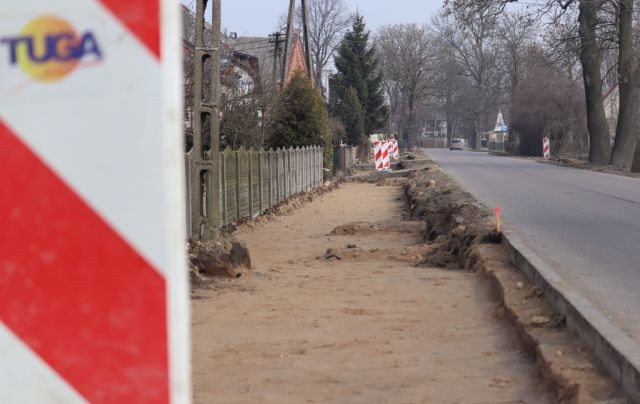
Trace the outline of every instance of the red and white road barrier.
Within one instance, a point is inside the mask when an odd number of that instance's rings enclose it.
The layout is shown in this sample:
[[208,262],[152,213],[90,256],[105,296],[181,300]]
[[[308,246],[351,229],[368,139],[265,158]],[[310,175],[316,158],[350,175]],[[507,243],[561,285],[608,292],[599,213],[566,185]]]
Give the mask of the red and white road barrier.
[[386,141],[383,141],[382,144],[383,164],[385,170],[390,168],[390,156],[389,152],[390,146],[390,142]]
[[393,139],[389,142],[391,142],[391,147],[390,154],[395,160],[399,159],[400,155],[399,150],[398,143],[397,139]]
[[382,141],[375,141],[373,142],[374,150],[374,156],[375,166],[377,171],[381,171],[384,170],[384,163],[382,147]]
[[185,248],[184,156],[182,143],[180,14],[175,0],[105,0],[59,1],[25,0],[4,2],[0,39],[0,265],[0,402],[77,403],[189,402],[190,397],[188,285]]
[[550,141],[548,137],[544,137],[543,140],[543,158],[547,160],[550,159],[551,155],[550,154]]
[[376,169],[378,171],[382,171],[390,168],[389,149],[390,143],[387,141],[376,141],[373,143],[374,147],[374,153]]

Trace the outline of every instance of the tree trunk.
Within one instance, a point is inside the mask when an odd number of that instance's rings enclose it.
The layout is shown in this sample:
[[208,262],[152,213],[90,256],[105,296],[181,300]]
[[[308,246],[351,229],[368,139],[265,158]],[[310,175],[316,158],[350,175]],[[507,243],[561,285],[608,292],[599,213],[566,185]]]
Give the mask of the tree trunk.
[[583,72],[586,100],[588,128],[590,139],[589,161],[598,164],[608,164],[611,153],[611,148],[609,130],[604,110],[602,91],[601,64],[601,54],[596,37],[597,11],[601,4],[601,1],[579,1],[579,31],[581,42],[581,49],[580,58]]
[[318,66],[314,67],[316,68],[316,83],[318,87],[319,88],[320,88],[323,95],[324,97],[325,93],[325,89],[326,90],[323,85],[323,72]]
[[447,139],[446,148],[450,147],[453,136],[454,130],[453,125],[454,118],[451,112],[452,106],[451,107],[452,101],[452,96],[448,91],[446,98],[446,113],[447,131],[447,135],[446,133]]
[[632,166],[631,171],[635,173],[640,173],[640,135],[639,135],[637,140],[635,154]]
[[414,96],[410,94],[408,101],[409,116],[408,117],[408,130],[409,144],[410,142],[409,148],[414,149],[417,144],[416,132],[415,127],[415,107]]
[[479,118],[476,113],[475,115],[474,113],[473,121],[474,125],[473,124],[474,129],[473,148],[475,150],[480,150],[481,148],[481,129],[482,131],[481,126]]
[[625,171],[630,170],[635,152],[637,139],[638,129],[637,119],[639,110],[638,106],[639,96],[639,79],[638,69],[633,62],[634,56],[632,26],[633,0],[621,0],[619,4],[619,55],[618,70],[619,76],[618,80],[620,105],[616,131],[616,135],[610,163],[615,166]]

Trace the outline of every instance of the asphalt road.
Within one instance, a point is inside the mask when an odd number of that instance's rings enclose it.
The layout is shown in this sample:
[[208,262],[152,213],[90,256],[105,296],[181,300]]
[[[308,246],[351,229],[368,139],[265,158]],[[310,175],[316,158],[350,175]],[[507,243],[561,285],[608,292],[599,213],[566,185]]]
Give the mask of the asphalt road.
[[550,165],[524,159],[495,156],[483,153],[428,149],[426,153],[481,202],[489,207],[501,207],[506,228],[517,233],[539,256],[549,264],[567,281],[577,288],[597,307],[625,332],[640,343],[640,179],[630,178]]

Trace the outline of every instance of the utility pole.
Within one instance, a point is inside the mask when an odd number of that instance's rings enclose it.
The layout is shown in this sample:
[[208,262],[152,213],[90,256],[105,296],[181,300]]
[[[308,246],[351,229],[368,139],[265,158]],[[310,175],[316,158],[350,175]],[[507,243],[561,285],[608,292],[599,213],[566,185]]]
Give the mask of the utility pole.
[[273,61],[272,76],[273,84],[274,88],[279,88],[277,87],[278,79],[278,63],[282,54],[282,46],[283,41],[282,36],[284,35],[280,32],[276,32],[272,34],[271,33],[269,42],[274,44],[273,55]]
[[290,61],[290,48],[292,43],[293,29],[293,24],[295,13],[295,0],[290,0],[288,14],[285,38],[284,54],[282,70],[281,89],[282,90],[286,84],[289,73],[288,68]]
[[309,36],[308,15],[307,0],[301,0],[302,4],[303,35],[305,47],[306,59],[305,61],[307,66],[308,76],[312,83],[315,83],[315,76],[313,73],[313,67],[311,50],[311,46]]
[[[219,183],[220,139],[219,116],[220,56],[221,0],[212,0],[212,31],[210,36],[205,35],[205,11],[208,0],[196,0],[196,8],[194,100],[193,104],[194,114],[193,147],[187,154],[187,170],[190,200],[188,204],[191,226],[189,233],[190,238],[205,241],[214,239],[219,235],[220,223]],[[209,83],[204,76],[204,63],[211,63],[211,79]]]
[[[296,0],[290,0],[289,7],[285,43],[284,58],[282,72],[282,87],[284,87],[289,74],[288,68],[289,68],[291,48],[293,37],[293,25],[295,13],[295,8]],[[315,82],[312,70],[312,61],[311,48],[309,38],[307,0],[301,0],[302,4],[302,21],[303,25],[304,47],[306,55],[305,62],[307,69],[309,78],[313,83]]]

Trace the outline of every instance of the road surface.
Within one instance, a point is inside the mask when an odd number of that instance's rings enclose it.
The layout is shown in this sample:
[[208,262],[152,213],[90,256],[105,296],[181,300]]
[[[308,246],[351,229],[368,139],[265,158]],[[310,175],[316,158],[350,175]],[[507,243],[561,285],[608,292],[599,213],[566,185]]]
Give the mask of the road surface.
[[566,280],[576,287],[598,308],[631,337],[640,343],[640,179],[630,178],[550,165],[524,159],[495,156],[483,153],[428,149],[426,153],[481,202],[490,207],[500,206],[508,229],[516,233],[544,260],[549,264]]

